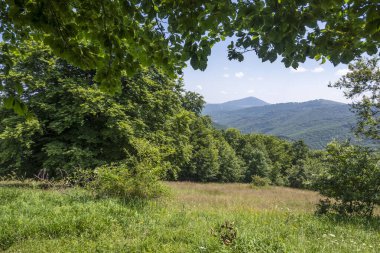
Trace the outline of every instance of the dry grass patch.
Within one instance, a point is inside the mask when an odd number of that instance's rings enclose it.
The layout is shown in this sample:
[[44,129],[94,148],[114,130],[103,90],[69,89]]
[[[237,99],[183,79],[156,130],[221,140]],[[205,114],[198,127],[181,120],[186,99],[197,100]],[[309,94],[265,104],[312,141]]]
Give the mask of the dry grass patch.
[[295,212],[313,212],[316,204],[320,198],[319,194],[315,192],[306,190],[301,190],[283,187],[269,187],[252,189],[248,184],[237,184],[239,183],[228,184],[206,183],[208,184],[185,182],[171,182],[167,184],[173,189],[174,195],[174,200],[180,204],[186,207],[205,209],[219,209],[221,208],[231,210],[235,209],[262,210],[287,210]]

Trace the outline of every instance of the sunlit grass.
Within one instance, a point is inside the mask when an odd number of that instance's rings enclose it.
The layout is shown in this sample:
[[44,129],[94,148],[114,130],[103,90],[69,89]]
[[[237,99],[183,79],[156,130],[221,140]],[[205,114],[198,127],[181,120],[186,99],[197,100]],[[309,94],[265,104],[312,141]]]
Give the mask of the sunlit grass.
[[240,209],[247,211],[271,211],[276,210],[298,212],[314,212],[314,207],[320,198],[317,193],[310,191],[300,190],[282,187],[268,187],[252,189],[248,184],[224,184],[212,183],[204,184],[185,182],[179,182],[177,183],[169,183],[170,188],[174,189],[175,195],[175,199],[178,203],[186,206],[204,210],[207,209],[218,209],[222,208],[226,210],[232,211]]
[[[346,219],[330,217],[318,217],[313,215],[313,206],[320,198],[315,192],[276,187],[271,187],[260,189],[252,189],[246,184],[217,184],[167,183],[172,192],[169,196],[148,202],[137,201],[124,203],[116,199],[96,199],[85,191],[78,189],[62,188],[43,190],[36,186],[24,185],[0,184],[0,251],[11,252],[380,252],[380,221],[378,217],[370,220],[359,218]],[[229,246],[224,245],[219,238],[210,232],[227,220],[234,223],[237,233],[237,239]]]

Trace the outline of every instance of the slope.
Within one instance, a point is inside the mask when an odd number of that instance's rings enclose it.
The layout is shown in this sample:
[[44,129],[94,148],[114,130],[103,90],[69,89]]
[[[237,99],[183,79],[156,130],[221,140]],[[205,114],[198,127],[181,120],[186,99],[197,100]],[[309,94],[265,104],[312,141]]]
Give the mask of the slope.
[[240,129],[244,133],[255,132],[287,137],[295,140],[302,139],[312,148],[322,148],[333,139],[343,140],[348,138],[355,139],[351,131],[355,123],[355,116],[349,109],[349,105],[327,100],[315,100],[301,103],[285,103],[246,108],[232,111],[220,111],[208,113],[216,124]]

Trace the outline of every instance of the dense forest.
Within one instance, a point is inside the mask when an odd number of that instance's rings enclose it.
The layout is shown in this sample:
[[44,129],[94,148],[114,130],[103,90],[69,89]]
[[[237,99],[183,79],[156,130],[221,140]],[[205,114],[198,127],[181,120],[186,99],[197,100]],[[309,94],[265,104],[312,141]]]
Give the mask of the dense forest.
[[[184,91],[180,80],[171,79],[155,68],[146,69],[132,78],[124,78],[121,92],[113,96],[98,90],[93,71],[84,71],[51,54],[48,48],[40,44],[30,43],[19,49],[19,53],[10,56],[19,56],[6,82],[13,82],[13,79],[22,79],[26,86],[22,99],[28,109],[28,116],[18,115],[9,109],[1,108],[0,144],[1,148],[1,174],[5,175],[12,172],[22,176],[30,177],[38,174],[43,170],[47,177],[59,178],[72,174],[77,168],[89,169],[112,163],[125,163],[131,166],[148,159],[152,166],[161,168],[158,175],[161,179],[174,180],[188,180],[206,182],[250,182],[253,176],[268,177],[274,184],[303,184],[289,182],[292,170],[312,157],[312,153],[303,142],[291,143],[275,137],[260,135],[245,135],[234,129],[221,131],[214,128],[209,118],[200,115],[204,102],[199,94]],[[10,55],[3,51],[3,58]]]

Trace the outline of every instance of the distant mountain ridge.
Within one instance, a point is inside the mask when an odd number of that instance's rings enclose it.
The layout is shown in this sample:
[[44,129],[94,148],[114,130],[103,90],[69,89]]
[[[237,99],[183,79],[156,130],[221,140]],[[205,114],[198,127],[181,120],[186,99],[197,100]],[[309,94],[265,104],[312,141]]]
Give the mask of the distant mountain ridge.
[[[350,110],[349,105],[343,103],[321,99],[298,103],[294,102],[290,103],[270,104],[258,99],[263,102],[261,106],[259,105],[237,109],[204,110],[204,114],[208,114],[218,126],[233,127],[239,129],[245,133],[250,133],[254,132],[274,135],[296,140],[303,139],[310,147],[318,149],[324,148],[327,143],[334,139],[341,140],[350,139],[355,140],[352,130],[356,122],[355,116]],[[223,104],[235,105],[235,101],[231,101]],[[254,101],[251,96],[247,101]]]
[[204,109],[202,113],[207,114],[220,111],[231,111],[236,110],[253,107],[260,106],[269,105],[269,103],[254,97],[249,97],[241,99],[218,104],[206,104]]

